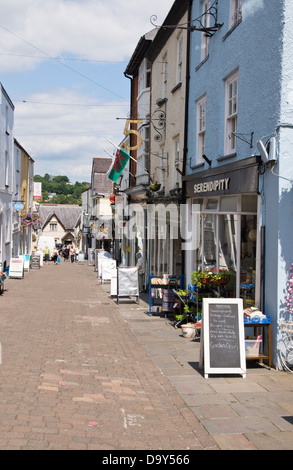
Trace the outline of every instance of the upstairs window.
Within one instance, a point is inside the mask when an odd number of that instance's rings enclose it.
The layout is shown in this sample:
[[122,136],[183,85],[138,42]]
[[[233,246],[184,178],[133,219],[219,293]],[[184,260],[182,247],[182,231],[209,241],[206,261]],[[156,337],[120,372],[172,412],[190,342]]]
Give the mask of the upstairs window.
[[175,165],[174,172],[174,186],[175,188],[179,186],[179,172],[176,170],[179,169],[180,157],[180,140],[178,137],[174,142],[174,161]]
[[[201,57],[202,61],[206,59],[208,57],[209,49],[209,38],[203,31],[202,36]],[[207,13],[210,7],[210,0],[204,0],[203,5],[203,13],[202,22],[204,27],[208,28],[209,26],[210,17]]]
[[138,91],[140,93],[144,90],[148,88],[150,88],[151,70],[151,62],[146,59],[145,58],[140,67],[139,72]]
[[242,19],[242,0],[230,0],[230,28],[232,28],[239,23]]
[[162,72],[162,97],[163,99],[167,97],[167,87],[168,71],[167,54],[163,57]]
[[183,36],[182,34],[178,37],[177,44],[177,84],[181,83],[182,81],[183,62]]
[[205,95],[197,101],[197,161],[199,164],[202,160],[202,156],[205,152],[205,141],[206,119],[206,95]]
[[226,119],[225,142],[225,153],[227,154],[236,153],[236,140],[237,124],[238,102],[238,71],[226,79]]

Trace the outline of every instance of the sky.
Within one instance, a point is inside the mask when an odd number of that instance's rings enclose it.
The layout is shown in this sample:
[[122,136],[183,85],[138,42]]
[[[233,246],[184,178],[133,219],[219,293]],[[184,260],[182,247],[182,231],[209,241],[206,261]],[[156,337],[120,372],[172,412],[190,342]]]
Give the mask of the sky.
[[153,29],[150,19],[153,14],[157,16],[156,25],[162,24],[175,0],[150,0],[146,2],[134,0],[12,0],[0,0],[0,81],[15,106],[14,117],[14,136],[35,162],[34,167],[35,174],[66,175],[72,183],[90,181],[93,158],[110,157],[102,148],[113,154],[114,147],[107,140],[118,144],[122,141],[125,121],[129,113],[130,80],[124,76],[124,72],[140,38]]

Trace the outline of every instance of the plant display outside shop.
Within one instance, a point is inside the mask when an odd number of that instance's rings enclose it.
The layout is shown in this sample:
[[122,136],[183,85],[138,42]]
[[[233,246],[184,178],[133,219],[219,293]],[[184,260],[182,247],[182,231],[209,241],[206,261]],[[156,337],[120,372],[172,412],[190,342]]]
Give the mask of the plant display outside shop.
[[213,271],[206,267],[205,271],[193,271],[191,274],[192,283],[200,288],[207,286],[215,287],[216,286],[222,286],[228,283],[231,273],[229,270],[215,269]]

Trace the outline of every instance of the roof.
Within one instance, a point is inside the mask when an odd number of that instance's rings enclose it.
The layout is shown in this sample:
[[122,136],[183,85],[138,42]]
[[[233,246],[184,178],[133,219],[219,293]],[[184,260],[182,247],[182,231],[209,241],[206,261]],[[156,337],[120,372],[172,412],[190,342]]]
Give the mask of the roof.
[[79,223],[82,211],[82,207],[75,205],[42,205],[42,203],[39,207],[39,212],[42,222],[42,229],[46,226],[52,218],[55,215],[63,226],[65,230],[73,230]]
[[138,71],[139,67],[147,52],[150,46],[158,31],[159,30],[155,28],[153,30],[141,37],[136,47],[135,51],[134,51],[125,71],[124,74],[127,75],[133,76]]
[[107,173],[113,161],[109,158],[94,158],[92,168],[92,194],[97,194],[108,195],[113,192],[113,182],[108,178]]

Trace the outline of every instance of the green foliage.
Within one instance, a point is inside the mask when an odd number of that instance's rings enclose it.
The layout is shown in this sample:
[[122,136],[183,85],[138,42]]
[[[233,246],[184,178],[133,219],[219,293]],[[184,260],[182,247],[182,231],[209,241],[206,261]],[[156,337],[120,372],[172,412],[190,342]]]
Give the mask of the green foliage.
[[[46,173],[43,177],[39,175],[34,175],[34,182],[42,182],[42,202],[50,202],[53,204],[76,204],[81,205],[81,193],[87,189],[90,185],[90,183],[84,182],[81,183],[76,181],[75,184],[70,183],[68,177],[60,175],[53,177]],[[49,197],[51,193],[56,194],[52,198]]]

